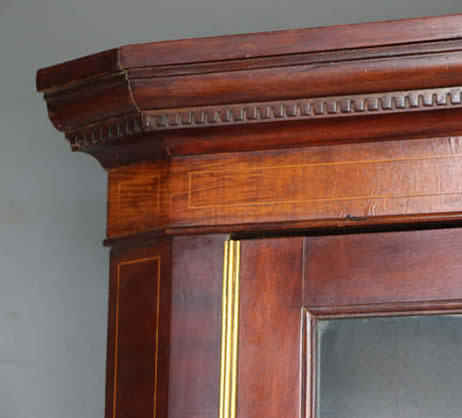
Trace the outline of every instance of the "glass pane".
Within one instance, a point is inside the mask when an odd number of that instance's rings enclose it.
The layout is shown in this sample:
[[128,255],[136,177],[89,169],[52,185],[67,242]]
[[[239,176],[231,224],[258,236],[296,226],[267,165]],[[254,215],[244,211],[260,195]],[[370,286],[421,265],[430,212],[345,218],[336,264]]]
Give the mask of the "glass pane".
[[438,315],[436,316],[390,317],[359,319],[331,319],[318,321],[317,333],[318,341],[317,365],[318,387],[317,418],[462,418],[462,315]]

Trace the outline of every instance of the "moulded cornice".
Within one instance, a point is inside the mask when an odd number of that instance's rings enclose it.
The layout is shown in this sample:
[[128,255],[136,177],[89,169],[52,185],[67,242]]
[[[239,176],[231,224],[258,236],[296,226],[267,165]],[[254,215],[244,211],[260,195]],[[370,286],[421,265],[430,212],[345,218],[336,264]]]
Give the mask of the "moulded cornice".
[[[55,127],[64,132],[73,149],[91,153],[107,167],[142,160],[144,154],[154,158],[195,152],[194,141],[202,141],[204,136],[221,138],[226,144],[198,145],[196,153],[240,150],[238,142],[233,150],[233,132],[226,133],[225,128],[249,129],[255,139],[254,148],[250,144],[246,149],[262,149],[258,139],[269,122],[275,135],[282,126],[286,132],[289,124],[303,124],[304,138],[298,134],[296,146],[305,146],[322,140],[322,127],[333,129],[333,120],[369,118],[371,125],[385,126],[390,115],[419,112],[421,124],[408,125],[405,135],[419,137],[430,131],[422,128],[432,121],[431,134],[457,134],[459,127],[454,123],[434,123],[433,112],[459,109],[462,105],[462,15],[447,16],[386,22],[163,42],[125,46],[40,70],[37,75],[37,89],[44,93],[50,117]],[[119,155],[135,140],[138,151],[127,158],[118,158],[111,163],[107,148],[116,145]],[[294,146],[294,142],[276,138],[263,149]],[[188,147],[178,147],[178,136],[188,137]],[[156,154],[150,148],[165,149]],[[332,137],[343,138],[340,131]]]

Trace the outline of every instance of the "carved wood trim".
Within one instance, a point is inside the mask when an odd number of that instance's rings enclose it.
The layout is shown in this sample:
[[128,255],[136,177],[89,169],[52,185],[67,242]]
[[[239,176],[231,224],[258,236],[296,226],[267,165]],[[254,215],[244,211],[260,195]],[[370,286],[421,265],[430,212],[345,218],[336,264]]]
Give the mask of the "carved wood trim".
[[99,145],[129,137],[143,132],[143,119],[140,113],[127,114],[120,117],[108,119],[103,121],[78,128],[77,130],[66,132],[66,137],[70,143],[73,151],[82,150],[90,146]]
[[226,125],[281,121],[347,116],[366,115],[370,114],[428,110],[434,108],[455,108],[462,107],[462,87],[418,90],[331,97],[246,104],[202,107],[190,109],[166,111],[146,111],[146,126],[151,129],[156,130],[176,129],[190,127]]
[[[37,89],[44,93],[49,115],[56,128],[64,132],[73,149],[87,152],[96,157],[106,168],[152,159],[165,159],[167,155],[186,155],[219,152],[240,152],[243,146],[239,138],[228,137],[220,143],[212,138],[221,127],[221,137],[228,127],[253,129],[253,134],[262,134],[257,140],[266,141],[264,130],[269,124],[286,132],[303,124],[318,125],[317,135],[328,130],[334,141],[341,142],[341,132],[332,132],[330,118],[343,118],[343,123],[353,123],[358,118],[369,117],[373,127],[383,131],[383,126],[400,125],[400,121],[389,122],[388,118],[402,119],[419,111],[434,111],[425,115],[425,129],[414,123],[406,123],[407,134],[418,138],[429,133],[433,136],[458,135],[462,129],[455,114],[451,123],[435,123],[436,112],[462,108],[462,15],[354,25],[152,43],[125,46],[40,70],[37,74]],[[271,144],[248,145],[247,151],[293,146],[289,141],[271,140]],[[299,146],[311,145],[318,138],[307,138],[302,128],[291,141]],[[351,127],[345,131],[360,131],[362,127]],[[201,135],[199,128],[208,135],[207,141]]]
[[269,102],[236,104],[221,106],[211,106],[166,110],[154,110],[126,115],[81,127],[76,130],[67,132],[66,137],[70,142],[73,150],[83,150],[90,146],[99,145],[129,137],[143,132],[162,131],[189,128],[235,125],[241,125],[270,122],[285,122],[293,120],[304,120],[405,112],[410,111],[425,111],[437,109],[451,109],[462,108],[462,87],[389,92],[360,95],[339,96]]
[[[462,15],[399,21],[165,42],[125,46],[41,70],[37,73],[37,89],[44,93],[51,121],[66,135],[74,150],[84,151],[96,157],[109,172],[108,238],[118,238],[153,232],[160,234],[217,228],[221,231],[296,225],[336,225],[359,221],[366,224],[377,219],[437,219],[462,218],[460,175],[462,124]],[[330,161],[329,152],[338,162],[353,162],[325,169]],[[376,164],[364,164],[365,160],[374,160]]]

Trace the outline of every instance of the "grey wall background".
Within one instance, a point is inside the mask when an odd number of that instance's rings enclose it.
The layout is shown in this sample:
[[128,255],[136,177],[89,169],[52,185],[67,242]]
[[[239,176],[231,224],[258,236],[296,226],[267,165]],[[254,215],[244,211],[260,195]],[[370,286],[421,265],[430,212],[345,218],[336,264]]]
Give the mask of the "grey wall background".
[[35,91],[35,73],[38,68],[127,43],[325,25],[462,12],[460,0],[221,0],[0,0],[0,332],[0,418],[103,418],[104,409],[108,252],[101,244],[105,234],[105,209],[106,175],[95,160],[83,154],[71,154],[62,134],[54,130],[48,120],[43,100]]

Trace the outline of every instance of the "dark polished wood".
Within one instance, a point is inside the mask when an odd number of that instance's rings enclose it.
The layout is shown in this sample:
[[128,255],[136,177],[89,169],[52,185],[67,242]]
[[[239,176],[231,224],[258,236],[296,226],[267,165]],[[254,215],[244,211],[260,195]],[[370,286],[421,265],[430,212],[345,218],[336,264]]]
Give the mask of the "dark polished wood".
[[168,239],[157,243],[121,250],[113,250],[111,254],[110,279],[107,369],[106,418],[124,418],[129,417],[150,418],[154,416],[167,417],[168,395],[169,353],[171,299],[170,256],[170,245]]
[[[460,25],[460,15],[419,18],[385,22],[377,22],[320,28],[316,28],[204,38],[141,44],[125,46],[118,50],[112,50],[40,70],[38,80],[38,89],[42,91],[50,89],[58,84],[68,84],[78,79],[86,79],[95,75],[107,73],[123,68],[147,67],[200,62],[256,58],[256,57],[284,55],[385,45],[391,45],[462,38],[462,31]],[[74,72],[69,72],[69,67],[77,68]],[[117,55],[121,61],[116,60]]]
[[378,217],[435,216],[460,218],[462,189],[462,144],[460,138],[445,137],[408,141],[383,141],[364,143],[322,146],[292,150],[229,154],[171,159],[168,165],[156,162],[140,164],[111,170],[109,174],[108,232],[110,238],[128,236],[151,230],[168,230],[173,233],[175,229],[194,228],[198,231],[205,226],[214,226],[224,233],[234,226],[247,231],[257,224],[267,224],[283,229],[292,224],[315,221],[326,226],[333,221],[371,221]]
[[226,237],[221,235],[198,237],[174,237],[172,247],[172,294],[170,351],[169,418],[183,418],[187,416],[205,418],[218,418],[220,351],[221,317],[221,283],[223,268],[223,250]]
[[462,229],[442,230],[414,231],[348,235],[340,236],[306,237],[304,243],[304,260],[303,297],[304,315],[302,321],[302,356],[305,367],[300,384],[304,399],[302,405],[304,418],[317,418],[317,384],[318,342],[316,338],[316,328],[318,319],[341,318],[450,314],[462,314],[462,283],[460,279],[462,271]]
[[241,283],[237,417],[260,416],[278,416],[297,417],[301,409],[302,417],[315,418],[316,344],[314,335],[317,319],[322,318],[372,317],[380,316],[414,315],[462,312],[462,229],[443,229],[439,230],[393,232],[243,241],[241,259]]
[[169,217],[168,186],[167,182],[168,176],[168,166],[165,161],[140,164],[133,166],[126,166],[111,170],[108,177],[107,233],[109,237],[127,235],[127,230],[132,234],[162,229],[162,225],[167,224]]
[[354,310],[354,306],[399,303],[433,303],[454,300],[462,300],[462,234],[460,229],[437,230],[365,234],[322,237],[307,237],[305,243],[305,268],[304,305],[312,308],[316,307],[343,306]]
[[[290,142],[274,137],[270,143],[258,139],[246,141],[245,148],[255,150],[308,145],[319,140],[323,129],[330,129],[333,119],[369,118],[369,139],[374,130],[382,131],[392,125],[387,116],[408,112],[418,113],[414,120],[422,119],[426,129],[414,122],[406,124],[406,136],[413,137],[424,135],[430,122],[436,135],[454,135],[456,130],[438,121],[433,112],[462,108],[461,84],[462,47],[460,25],[461,15],[310,29],[166,42],[127,46],[40,70],[37,75],[37,89],[44,93],[50,117],[56,128],[64,131],[74,149],[91,153],[106,167],[143,160],[143,154],[156,158],[166,155],[200,154],[204,152],[204,138],[198,130],[209,129],[222,136],[230,126],[250,128],[254,125],[281,133],[285,131],[284,124],[297,121],[314,122],[320,129],[316,138],[306,134],[306,129],[311,130],[311,124],[302,124],[299,131]],[[177,130],[188,132],[195,127],[187,148],[177,146]],[[244,144],[232,135],[226,140],[228,150],[239,151]],[[224,149],[225,143],[211,139],[207,152]],[[105,149],[114,145],[118,151],[112,161]],[[358,137],[361,130],[358,125],[353,136]],[[137,147],[131,147],[132,138],[138,143]],[[261,125],[273,124],[269,129]]]
[[303,268],[303,239],[299,238],[246,241],[242,242],[240,317],[237,409],[239,418],[254,417],[298,417],[300,405],[299,377],[302,366],[299,362],[300,340],[300,322],[302,302]]
[[[37,89],[43,93],[52,124],[65,134],[73,150],[92,154],[108,172],[107,244],[111,247],[106,418],[246,418],[261,417],[314,418],[316,414],[316,326],[318,318],[334,318],[462,312],[462,229],[462,199],[462,14],[398,21],[162,42],[125,46],[40,70],[37,75]],[[225,248],[241,248],[241,274],[236,275],[237,258],[223,262],[224,242],[230,235],[247,240]],[[232,396],[220,403],[220,398],[235,381],[230,366],[237,364],[237,415],[223,414],[224,405],[233,405]],[[241,281],[240,310],[231,304]],[[230,348],[230,341],[236,342],[236,354]]]

